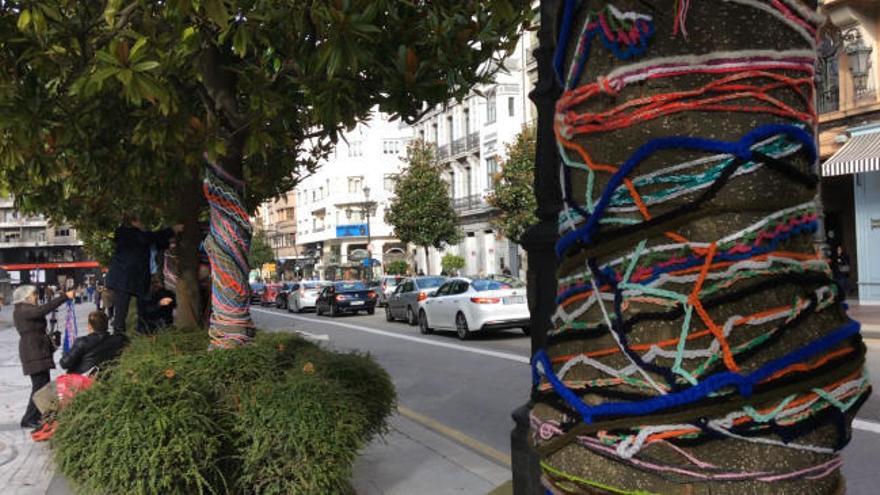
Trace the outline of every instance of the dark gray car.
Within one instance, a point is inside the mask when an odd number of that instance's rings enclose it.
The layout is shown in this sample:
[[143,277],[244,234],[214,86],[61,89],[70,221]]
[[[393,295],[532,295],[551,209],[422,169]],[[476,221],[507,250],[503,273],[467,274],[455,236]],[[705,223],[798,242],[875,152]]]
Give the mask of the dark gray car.
[[445,277],[433,276],[421,276],[404,279],[396,288],[389,298],[386,307],[386,320],[391,321],[402,319],[414,326],[418,324],[419,302],[424,300],[434,293],[445,280]]

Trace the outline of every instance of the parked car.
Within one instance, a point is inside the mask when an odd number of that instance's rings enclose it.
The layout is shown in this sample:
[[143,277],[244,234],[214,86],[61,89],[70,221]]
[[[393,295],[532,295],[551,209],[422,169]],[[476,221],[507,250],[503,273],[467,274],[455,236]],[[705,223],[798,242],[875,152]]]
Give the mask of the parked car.
[[263,294],[265,290],[266,284],[260,283],[250,283],[250,304],[260,304],[262,300]]
[[529,324],[530,315],[527,304],[525,283],[517,279],[503,276],[476,277],[458,277],[448,280],[438,288],[434,295],[429,297],[420,303],[419,322],[421,333],[427,334],[436,329],[455,330],[460,339],[465,340],[471,337],[474,332],[515,328],[520,328],[528,335],[530,331]]
[[316,306],[316,301],[323,287],[327,286],[328,282],[318,281],[304,281],[297,284],[289,293],[287,297],[288,301],[287,308],[289,312],[302,312],[308,309],[314,309]]
[[260,306],[271,306],[276,304],[276,298],[279,293],[283,288],[283,283],[273,282],[265,284],[264,290],[262,292],[260,300]]
[[317,315],[328,314],[332,317],[345,313],[356,313],[360,311],[365,311],[370,315],[374,314],[377,300],[377,292],[362,282],[335,282],[321,290],[316,302],[316,311]]
[[268,300],[272,304],[279,309],[287,309],[288,307],[289,296],[291,292],[295,291],[299,284],[299,283],[288,282],[280,283],[280,287],[270,289],[269,286],[264,294],[264,300]]
[[378,305],[382,306],[386,305],[391,295],[404,279],[402,276],[396,275],[387,275],[382,277],[379,283],[379,298]]
[[405,279],[399,284],[389,298],[385,309],[387,322],[402,319],[414,326],[418,324],[419,303],[435,293],[446,279],[438,276],[419,276]]

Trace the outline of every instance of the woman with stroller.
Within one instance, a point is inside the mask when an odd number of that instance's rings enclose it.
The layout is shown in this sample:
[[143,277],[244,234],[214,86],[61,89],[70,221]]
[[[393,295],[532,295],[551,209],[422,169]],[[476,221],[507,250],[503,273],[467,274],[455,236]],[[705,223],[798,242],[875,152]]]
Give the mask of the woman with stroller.
[[46,315],[74,297],[72,290],[62,294],[58,297],[43,305],[38,305],[38,291],[34,285],[24,285],[17,288],[13,294],[13,319],[16,329],[20,335],[19,354],[22,365],[23,373],[31,378],[32,390],[28,405],[20,424],[25,428],[36,428],[40,426],[39,422],[41,415],[33,401],[33,394],[51,381],[49,370],[55,368],[53,356],[55,345],[47,331]]

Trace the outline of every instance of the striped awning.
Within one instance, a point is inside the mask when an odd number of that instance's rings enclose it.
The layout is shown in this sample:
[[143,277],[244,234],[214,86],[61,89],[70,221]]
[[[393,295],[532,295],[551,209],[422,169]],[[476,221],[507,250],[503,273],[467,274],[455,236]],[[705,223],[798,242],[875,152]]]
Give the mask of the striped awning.
[[830,158],[823,163],[821,168],[822,176],[826,177],[866,172],[880,171],[880,130],[873,130],[872,132],[858,133],[853,133],[852,137]]

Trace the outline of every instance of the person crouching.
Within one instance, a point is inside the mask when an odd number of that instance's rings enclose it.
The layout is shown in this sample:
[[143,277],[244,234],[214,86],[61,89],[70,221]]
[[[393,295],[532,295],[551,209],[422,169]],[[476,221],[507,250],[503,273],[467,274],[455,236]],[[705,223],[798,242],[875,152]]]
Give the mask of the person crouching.
[[108,333],[108,317],[103,311],[94,311],[89,314],[88,318],[87,335],[76,339],[74,344],[70,351],[62,356],[60,364],[68,373],[85,374],[91,369],[117,357],[120,353],[126,342],[125,334],[116,334],[112,335]]

